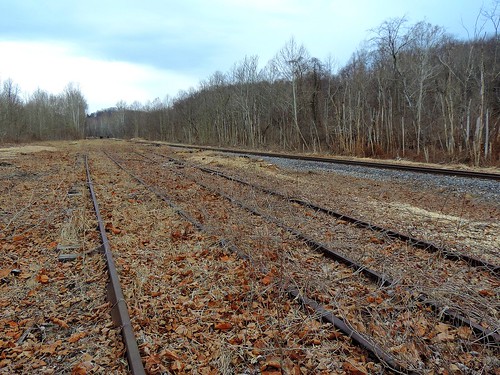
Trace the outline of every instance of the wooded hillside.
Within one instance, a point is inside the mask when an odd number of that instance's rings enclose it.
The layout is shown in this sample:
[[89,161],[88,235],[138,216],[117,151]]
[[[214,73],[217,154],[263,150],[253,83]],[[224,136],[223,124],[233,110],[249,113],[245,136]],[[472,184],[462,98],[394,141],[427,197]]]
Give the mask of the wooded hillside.
[[87,119],[88,135],[144,138],[188,143],[323,152],[358,156],[397,157],[429,161],[457,161],[475,164],[494,164],[499,161],[500,143],[499,125],[500,107],[499,34],[466,41],[456,40],[439,27],[423,22],[411,25],[403,18],[387,21],[372,31],[371,39],[353,55],[346,65],[336,71],[332,60],[323,61],[311,56],[304,46],[292,39],[260,70],[257,56],[247,56],[226,73],[216,72],[195,89],[180,93],[176,98],[139,105],[128,106],[124,103],[116,108],[94,114]]

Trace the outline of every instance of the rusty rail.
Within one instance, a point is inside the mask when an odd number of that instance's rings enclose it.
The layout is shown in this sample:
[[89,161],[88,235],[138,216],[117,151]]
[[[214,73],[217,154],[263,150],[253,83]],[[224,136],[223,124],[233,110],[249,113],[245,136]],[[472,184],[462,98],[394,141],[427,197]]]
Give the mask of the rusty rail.
[[[199,185],[206,189],[215,193],[234,204],[239,206],[255,215],[262,217],[266,220],[280,227],[306,243],[310,248],[323,254],[328,257],[346,265],[382,286],[389,286],[394,283],[387,275],[381,274],[364,266],[354,261],[318,242],[297,230],[286,225],[277,219],[261,212],[250,206],[224,193],[198,181],[194,181]],[[421,293],[415,298],[420,302],[429,307],[434,311],[439,312],[442,319],[456,326],[468,326],[481,341],[497,346],[500,345],[500,334],[485,328],[479,324],[471,320],[459,312],[442,306],[431,300],[423,293]],[[177,160],[163,155],[159,155],[179,164],[187,164]],[[259,188],[266,192],[281,196],[281,194],[265,188]],[[224,176],[219,171],[216,175],[232,180],[232,178]],[[380,228],[367,223],[360,222],[371,227]],[[245,182],[247,185],[254,186],[252,184]],[[199,169],[205,169],[202,167],[195,167]]]
[[120,284],[118,274],[114,262],[109,241],[106,234],[105,225],[101,216],[89,169],[88,158],[89,157],[85,156],[85,163],[87,178],[87,182],[96,215],[97,220],[108,271],[109,277],[107,285],[107,297],[112,307],[111,312],[112,318],[115,325],[121,328],[121,333],[126,349],[127,359],[130,371],[132,375],[146,375],[142,361],[126,304]]
[[[414,247],[419,248],[432,253],[438,253],[448,259],[458,261],[463,261],[475,267],[481,267],[491,272],[496,275],[500,275],[500,266],[492,264],[480,259],[464,254],[452,251],[443,247],[438,246],[432,243],[425,241],[391,230],[337,212],[328,208],[324,207],[296,198],[292,198],[280,193],[248,182],[231,176],[228,176],[221,172],[210,168],[195,166],[200,170],[207,173],[216,175],[224,178],[259,190],[271,195],[280,197],[292,203],[296,203],[303,206],[311,209],[350,223],[357,227],[379,232],[385,235],[391,239],[395,239],[405,242]],[[166,158],[178,162],[179,161],[170,157]]]
[[[468,255],[452,251],[429,242],[425,241],[388,229],[379,226],[335,211],[301,199],[291,197],[273,190],[257,185],[251,183],[235,177],[229,176],[217,170],[205,167],[192,165],[192,167],[196,168],[206,173],[218,176],[237,183],[257,189],[270,195],[275,196],[311,209],[350,223],[357,227],[379,232],[394,240],[395,239],[405,242],[414,247],[419,248],[432,253],[438,253],[447,259],[458,261],[463,261],[472,266],[483,268],[497,276],[500,276],[500,266],[485,261]],[[155,153],[154,154],[167,159],[178,164],[187,164],[187,163],[171,157]],[[147,157],[139,153],[142,157]]]
[[[307,306],[317,314],[318,319],[330,323],[341,332],[352,340],[355,344],[369,352],[372,358],[378,361],[385,367],[399,373],[408,374],[412,375],[417,373],[402,366],[398,362],[394,357],[364,335],[358,332],[345,321],[323,307],[315,301],[301,294],[296,288],[288,286],[281,286],[293,300],[298,300],[303,306]],[[177,206],[170,198],[147,183],[141,178],[130,171],[108,153],[104,152],[106,156],[116,164],[121,169],[127,173],[134,179],[165,202],[179,215],[192,224],[200,231],[205,232],[208,230],[202,224]],[[226,248],[235,253],[241,258],[252,262],[252,258],[240,250],[237,246],[230,243],[225,238],[220,238],[218,242],[221,247]],[[261,270],[265,275],[268,270]]]

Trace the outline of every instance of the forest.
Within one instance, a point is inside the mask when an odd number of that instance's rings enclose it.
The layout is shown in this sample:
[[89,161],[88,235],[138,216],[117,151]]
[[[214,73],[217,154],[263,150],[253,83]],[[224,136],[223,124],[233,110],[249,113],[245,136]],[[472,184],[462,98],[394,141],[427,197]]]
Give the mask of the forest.
[[9,78],[2,83],[0,94],[0,143],[9,142],[25,142],[41,140],[56,140],[77,139],[85,136],[85,127],[88,104],[78,85],[69,82],[61,94],[55,95],[38,88],[27,99],[23,99],[20,87]]
[[193,144],[321,153],[367,157],[404,159],[431,162],[457,162],[475,165],[498,165],[500,161],[500,111],[499,16],[493,13],[489,17],[496,31],[489,36],[478,30],[467,40],[456,39],[442,28],[423,21],[411,24],[403,17],[388,20],[370,31],[369,37],[344,66],[338,67],[332,57],[323,61],[310,55],[306,47],[292,38],[261,69],[258,56],[246,56],[227,72],[217,71],[194,88],[181,92],[174,98],[157,99],[143,104],[119,102],[115,107],[88,114],[85,99],[77,87],[70,84],[58,97],[39,90],[23,101],[15,84],[9,80],[5,81],[0,92],[0,141],[17,141],[87,137],[140,138]]

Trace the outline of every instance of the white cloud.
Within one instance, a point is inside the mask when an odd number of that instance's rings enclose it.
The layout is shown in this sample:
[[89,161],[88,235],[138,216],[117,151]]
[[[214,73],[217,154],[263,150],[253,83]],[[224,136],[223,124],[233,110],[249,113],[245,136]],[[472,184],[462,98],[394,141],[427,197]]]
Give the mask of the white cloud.
[[375,28],[388,18],[407,16],[411,24],[424,19],[434,24],[446,26],[450,32],[466,37],[461,21],[472,31],[480,5],[471,0],[422,0],[411,2],[396,0],[373,1],[369,0],[215,0],[210,2],[198,0],[173,1],[146,0],[142,2],[109,0],[90,0],[83,2],[18,0],[10,2],[0,1],[0,80],[11,78],[28,94],[38,88],[54,93],[60,93],[68,82],[79,84],[93,111],[115,105],[118,100],[143,102],[167,95],[175,96],[179,90],[187,90],[217,71],[228,72],[234,64],[246,55],[258,55],[261,66],[266,64],[292,36],[306,47],[312,56],[324,60],[330,55],[340,67],[345,63],[363,40],[370,37],[369,28]]
[[113,106],[120,100],[124,100],[129,103],[136,101],[144,102],[158,98],[162,99],[167,95],[174,96],[179,90],[188,88],[197,84],[198,79],[170,71],[157,69],[149,66],[125,62],[101,60],[80,56],[71,45],[39,42],[0,42],[0,48],[3,56],[9,56],[5,59],[0,59],[0,80],[11,78],[24,92],[31,93],[38,88],[56,94],[61,92],[68,83],[73,82],[79,85],[82,92],[87,99],[90,112],[100,109]]

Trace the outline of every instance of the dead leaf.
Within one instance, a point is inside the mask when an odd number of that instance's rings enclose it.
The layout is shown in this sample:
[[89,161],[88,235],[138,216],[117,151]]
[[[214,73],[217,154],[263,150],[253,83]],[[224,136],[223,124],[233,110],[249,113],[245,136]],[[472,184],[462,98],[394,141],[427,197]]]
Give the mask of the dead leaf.
[[267,275],[265,276],[261,279],[261,281],[262,283],[267,286],[267,285],[271,284],[272,280],[273,280],[272,276]]
[[488,289],[483,289],[479,291],[479,294],[482,296],[487,297],[491,297],[495,296],[495,294],[492,290]]
[[178,360],[175,360],[171,366],[171,370],[176,371],[182,371],[184,369],[185,365],[185,364]]
[[111,222],[107,222],[105,226],[105,230],[108,232],[110,232],[116,235],[116,234],[120,234],[122,231],[121,229],[114,227],[114,226]]
[[455,364],[451,364],[450,367],[450,371],[453,373],[461,373],[461,372],[460,368],[456,365]]
[[58,347],[62,344],[62,342],[61,340],[57,340],[57,341],[49,345],[45,345],[40,349],[40,353],[45,354],[54,355]]
[[161,362],[160,358],[158,354],[153,354],[155,355],[150,355],[146,358],[145,363],[146,363],[146,367],[149,368],[155,365],[161,364]]
[[462,326],[457,329],[457,333],[459,337],[463,339],[467,339],[471,336],[472,332],[471,328],[470,328],[466,326]]
[[449,326],[446,324],[440,323],[439,322],[435,328],[439,333],[447,333],[449,329]]
[[55,318],[51,318],[51,321],[56,324],[64,328],[69,328],[69,326],[64,320],[54,317]]
[[366,299],[368,303],[374,303],[376,300],[377,299],[373,296],[368,295]]
[[440,332],[436,337],[438,341],[452,341],[455,339],[455,335],[447,332]]
[[372,243],[377,244],[383,244],[384,242],[384,240],[376,237],[371,237],[369,241]]
[[362,370],[356,367],[350,363],[348,362],[344,362],[343,365],[343,369],[347,375],[364,375],[368,374],[366,370]]
[[167,349],[165,350],[164,350],[160,353],[160,357],[164,357],[170,360],[180,360],[181,358],[177,353],[171,350]]
[[90,361],[83,361],[85,362],[78,363],[72,370],[72,375],[84,375],[88,374],[90,370],[94,367],[94,364]]
[[270,357],[264,361],[260,367],[262,372],[266,371],[270,371],[281,370],[281,368],[282,368],[280,359],[276,357]]
[[72,335],[67,341],[71,343],[74,343],[85,337],[88,334],[84,332],[80,332]]
[[26,237],[23,235],[15,235],[17,236],[13,236],[12,240],[15,241],[20,241],[24,239]]
[[45,361],[41,360],[36,360],[32,365],[33,369],[37,369],[41,367],[45,366],[48,364]]
[[413,342],[409,342],[407,343],[401,344],[391,348],[390,349],[391,352],[399,354],[409,358],[414,362],[420,360],[420,355],[418,350]]
[[49,279],[48,275],[44,274],[42,274],[37,277],[37,279],[38,281],[43,284],[47,284],[48,283],[50,279]]
[[10,269],[0,269],[0,278],[1,278],[5,277],[9,275],[11,271]]
[[87,369],[80,364],[77,364],[72,370],[72,375],[86,375],[87,373]]
[[232,328],[232,324],[229,322],[222,322],[215,324],[214,328],[222,331],[226,331],[231,329]]
[[11,321],[7,321],[6,323],[9,327],[14,328],[18,328],[18,323],[14,321],[10,320]]

